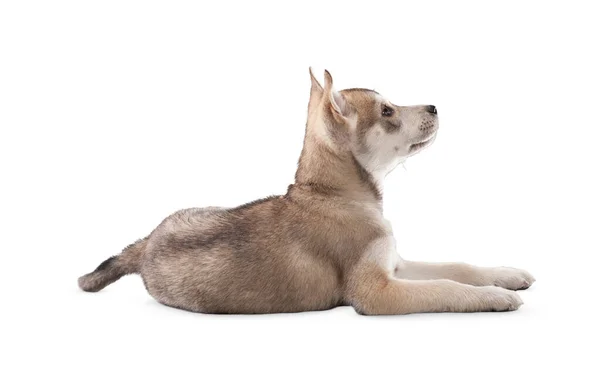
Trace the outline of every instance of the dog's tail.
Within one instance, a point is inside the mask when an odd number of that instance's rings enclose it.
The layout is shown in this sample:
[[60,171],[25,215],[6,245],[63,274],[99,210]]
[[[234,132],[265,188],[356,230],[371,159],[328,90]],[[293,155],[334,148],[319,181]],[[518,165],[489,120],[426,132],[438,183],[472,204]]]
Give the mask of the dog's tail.
[[99,291],[108,285],[116,281],[123,276],[128,274],[139,273],[148,238],[148,236],[128,246],[118,255],[111,257],[103,262],[92,272],[82,276],[78,280],[79,287],[84,291],[89,292],[95,292]]

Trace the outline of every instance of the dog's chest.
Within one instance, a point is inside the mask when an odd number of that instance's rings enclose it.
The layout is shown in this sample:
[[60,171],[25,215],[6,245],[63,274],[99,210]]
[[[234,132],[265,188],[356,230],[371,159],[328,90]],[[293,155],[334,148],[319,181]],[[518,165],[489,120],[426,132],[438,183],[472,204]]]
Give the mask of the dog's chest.
[[394,236],[392,226],[390,221],[386,219],[382,219],[385,226],[387,236],[386,236],[384,245],[386,254],[385,253],[385,258],[384,267],[389,273],[393,273],[397,266],[401,261],[397,251],[396,240]]
[[369,243],[361,258],[363,261],[376,263],[389,273],[392,274],[396,267],[401,261],[396,248],[396,241],[393,235],[392,227],[389,221],[382,218],[380,221],[383,229],[384,229],[384,235],[375,239]]

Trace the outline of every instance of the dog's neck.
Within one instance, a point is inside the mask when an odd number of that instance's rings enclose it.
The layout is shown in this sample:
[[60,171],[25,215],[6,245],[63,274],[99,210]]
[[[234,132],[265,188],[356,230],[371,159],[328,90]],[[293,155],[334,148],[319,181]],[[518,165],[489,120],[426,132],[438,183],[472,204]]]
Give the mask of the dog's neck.
[[364,168],[350,151],[339,151],[323,142],[315,135],[308,133],[305,137],[303,149],[300,157],[293,187],[300,188],[326,195],[340,197],[364,203],[374,204],[381,210],[382,198],[382,193],[372,176]]

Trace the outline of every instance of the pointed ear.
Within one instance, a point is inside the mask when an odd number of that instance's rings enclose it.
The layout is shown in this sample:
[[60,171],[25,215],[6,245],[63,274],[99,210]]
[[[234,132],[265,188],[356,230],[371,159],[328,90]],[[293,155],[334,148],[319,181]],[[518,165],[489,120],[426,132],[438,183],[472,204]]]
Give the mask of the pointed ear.
[[308,111],[309,115],[314,112],[319,105],[322,99],[323,95],[323,87],[319,83],[315,77],[312,71],[312,67],[309,67],[309,72],[311,80],[311,86],[309,103],[308,107]]
[[333,80],[331,74],[325,69],[325,76],[324,99],[326,107],[330,112],[333,116],[336,121],[341,122],[345,122],[346,117],[349,115],[349,107],[344,98],[333,86]]
[[323,92],[323,88],[315,77],[312,70],[312,67],[309,67],[309,72],[311,80],[311,91]]

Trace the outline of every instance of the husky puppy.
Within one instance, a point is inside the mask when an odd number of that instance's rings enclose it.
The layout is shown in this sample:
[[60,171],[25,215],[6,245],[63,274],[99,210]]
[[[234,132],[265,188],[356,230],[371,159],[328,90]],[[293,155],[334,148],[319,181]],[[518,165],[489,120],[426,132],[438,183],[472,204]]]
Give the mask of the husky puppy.
[[162,304],[195,312],[210,313],[266,313],[322,310],[349,304],[360,314],[369,315],[405,314],[423,312],[468,312],[516,310],[523,302],[513,290],[527,289],[535,280],[527,271],[504,267],[486,268],[460,263],[428,263],[405,261],[397,254],[391,226],[382,216],[382,184],[385,176],[401,162],[432,144],[438,129],[437,108],[431,105],[397,106],[373,90],[355,88],[338,91],[334,87],[331,74],[325,70],[323,87],[310,70],[311,86],[305,137],[294,182],[285,195],[265,198],[234,208],[195,208],[178,211],[164,220],[150,235],[125,248],[121,253],[106,260],[94,271],[79,278],[79,286],[83,291],[96,292],[127,274],[139,273],[149,293]]

